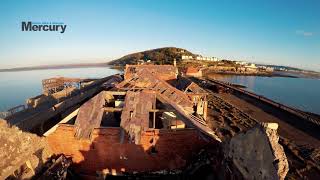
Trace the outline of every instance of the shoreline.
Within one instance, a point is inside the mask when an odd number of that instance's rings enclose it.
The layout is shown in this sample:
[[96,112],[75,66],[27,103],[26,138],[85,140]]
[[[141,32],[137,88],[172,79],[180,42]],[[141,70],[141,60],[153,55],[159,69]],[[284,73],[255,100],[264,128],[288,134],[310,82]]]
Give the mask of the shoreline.
[[0,69],[0,73],[3,72],[12,72],[29,71],[45,70],[56,69],[67,69],[84,68],[94,68],[101,67],[99,68],[107,67],[112,68],[112,66],[108,65],[104,64],[88,64],[70,65],[60,65],[46,66],[40,67],[42,66],[36,67],[24,67],[18,68],[4,69]]
[[266,74],[252,73],[241,73],[225,72],[209,72],[204,75],[207,76],[214,74],[213,75],[215,74],[222,75],[239,76],[250,76],[267,77],[280,77],[297,78],[302,78],[297,76],[292,75],[278,74],[273,74],[275,73],[270,74]]

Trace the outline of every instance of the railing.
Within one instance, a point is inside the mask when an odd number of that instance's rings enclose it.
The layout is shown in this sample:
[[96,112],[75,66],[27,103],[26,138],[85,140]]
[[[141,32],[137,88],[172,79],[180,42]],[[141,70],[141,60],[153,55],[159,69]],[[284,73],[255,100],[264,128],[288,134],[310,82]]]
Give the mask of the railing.
[[283,110],[299,117],[315,124],[320,126],[320,120],[315,119],[306,113],[294,108],[274,101],[263,96],[238,88],[231,86],[224,82],[219,81],[217,80],[209,79],[209,81],[213,82],[222,86],[227,87],[235,91],[245,94],[249,96],[260,100],[261,101],[274,106]]
[[0,118],[3,119],[4,119],[10,115],[11,114],[7,111],[3,112],[0,112]]
[[16,113],[23,111],[27,109],[27,106],[25,105],[20,105],[13,107],[7,110],[8,111],[0,112],[0,118],[4,119]]

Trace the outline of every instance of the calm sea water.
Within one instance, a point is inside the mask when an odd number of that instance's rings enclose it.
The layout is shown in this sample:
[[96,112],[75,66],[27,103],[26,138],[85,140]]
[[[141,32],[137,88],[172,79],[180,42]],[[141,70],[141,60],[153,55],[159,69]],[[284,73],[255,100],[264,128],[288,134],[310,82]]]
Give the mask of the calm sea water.
[[218,75],[213,75],[210,77],[220,80],[243,85],[247,86],[247,89],[256,93],[264,96],[281,103],[307,111],[315,113],[320,114],[320,80],[318,79],[295,78],[279,77],[269,77],[247,76]]
[[17,105],[24,104],[26,99],[32,97],[36,96],[42,93],[42,86],[41,82],[43,78],[44,79],[59,76],[81,78],[100,78],[115,74],[120,72],[117,70],[111,69],[107,67],[94,67],[90,68],[84,68],[62,69],[36,70],[32,71],[7,72],[0,72],[0,111],[4,111],[8,109]]

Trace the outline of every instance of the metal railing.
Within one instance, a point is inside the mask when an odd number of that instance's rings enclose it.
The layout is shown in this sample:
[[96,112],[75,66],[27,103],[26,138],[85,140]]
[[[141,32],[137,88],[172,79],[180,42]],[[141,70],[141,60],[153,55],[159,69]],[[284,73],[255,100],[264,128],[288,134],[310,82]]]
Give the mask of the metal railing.
[[3,112],[0,112],[0,118],[3,119],[4,119],[10,115],[11,114],[7,111]]
[[19,105],[11,108],[6,111],[2,112],[0,112],[0,118],[4,119],[10,116],[19,112],[25,111],[25,110],[29,108],[27,106],[23,104],[24,105]]

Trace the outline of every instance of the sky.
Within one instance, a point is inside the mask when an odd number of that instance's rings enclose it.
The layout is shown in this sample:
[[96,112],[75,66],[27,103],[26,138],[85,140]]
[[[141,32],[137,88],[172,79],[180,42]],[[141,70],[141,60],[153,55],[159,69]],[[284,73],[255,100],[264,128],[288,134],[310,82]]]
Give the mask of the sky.
[[[209,56],[267,64],[285,65],[312,70],[320,71],[320,0],[313,0],[224,0],[137,0],[89,0],[85,1],[79,0],[75,1],[45,0],[0,0],[0,68],[7,68],[38,65],[103,62],[118,58],[129,53],[162,47],[177,47],[184,48],[194,53]],[[21,31],[21,21],[46,22],[62,22],[67,25],[65,33],[53,32],[29,32]]]

